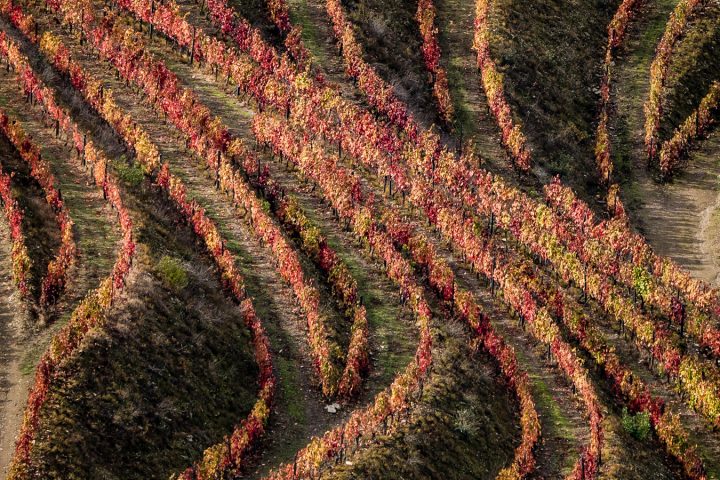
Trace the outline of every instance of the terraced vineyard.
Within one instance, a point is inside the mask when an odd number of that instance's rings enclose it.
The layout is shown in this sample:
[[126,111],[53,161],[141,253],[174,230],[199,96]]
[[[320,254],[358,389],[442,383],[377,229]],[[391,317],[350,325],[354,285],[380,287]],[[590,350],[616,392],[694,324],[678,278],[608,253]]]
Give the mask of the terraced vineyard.
[[576,479],[720,479],[720,203],[717,122],[720,118],[720,6],[713,0],[620,1],[401,0],[0,0],[0,367],[0,468],[8,480],[53,479]]

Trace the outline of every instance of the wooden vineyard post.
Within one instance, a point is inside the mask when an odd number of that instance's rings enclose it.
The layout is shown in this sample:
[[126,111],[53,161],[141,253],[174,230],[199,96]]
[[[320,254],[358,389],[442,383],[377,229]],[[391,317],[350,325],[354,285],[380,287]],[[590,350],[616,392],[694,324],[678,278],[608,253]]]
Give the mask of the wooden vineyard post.
[[196,38],[196,29],[194,25],[192,31],[193,32],[190,53],[190,63],[191,67],[193,65],[194,57],[194,50]]

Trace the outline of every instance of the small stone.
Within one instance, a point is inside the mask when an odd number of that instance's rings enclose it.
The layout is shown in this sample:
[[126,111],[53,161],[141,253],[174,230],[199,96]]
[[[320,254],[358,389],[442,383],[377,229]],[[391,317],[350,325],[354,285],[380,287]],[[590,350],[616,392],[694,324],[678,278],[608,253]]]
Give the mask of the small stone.
[[337,403],[332,403],[334,404],[327,405],[325,408],[327,412],[335,414],[340,409],[340,405]]

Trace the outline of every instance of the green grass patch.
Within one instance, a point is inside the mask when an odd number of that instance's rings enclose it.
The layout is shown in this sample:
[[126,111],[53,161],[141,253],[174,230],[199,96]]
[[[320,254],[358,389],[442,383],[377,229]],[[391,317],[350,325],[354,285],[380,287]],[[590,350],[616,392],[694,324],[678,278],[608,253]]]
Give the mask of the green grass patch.
[[[575,442],[570,421],[561,409],[559,404],[555,400],[548,384],[539,376],[531,371],[527,370],[531,381],[532,395],[535,400],[538,413],[541,417],[546,416],[547,420],[546,424],[550,426],[553,432],[543,432],[543,435],[550,436],[554,436],[571,442]],[[557,462],[561,463],[564,471],[570,471],[573,467],[575,463],[576,457],[569,452],[561,452],[562,459]],[[516,355],[521,366],[530,364],[531,360],[527,357],[521,349],[516,349]]]
[[570,432],[571,426],[569,421],[560,409],[553,397],[549,387],[542,379],[536,376],[530,375],[531,377],[534,396],[540,408],[548,411],[551,422],[555,427],[560,437],[567,439],[574,438]]
[[275,363],[280,379],[280,391],[285,404],[285,408],[290,418],[296,423],[303,424],[306,419],[302,398],[302,392],[300,386],[296,380],[296,364],[290,359],[278,355],[275,359]]
[[34,374],[36,367],[40,360],[45,350],[45,343],[35,343],[30,348],[25,351],[20,363],[20,370],[21,374],[26,376]]
[[[451,97],[455,111],[455,127],[469,135],[474,134],[475,127],[472,121],[472,117],[467,107],[469,102],[467,89],[464,84],[468,80],[461,67],[462,59],[458,58],[452,58],[449,62],[449,67],[447,72],[451,93]],[[479,81],[479,77],[470,79],[469,81]]]
[[[413,347],[415,341],[414,334],[409,334],[408,330],[413,329],[400,317],[401,309],[399,303],[388,298],[388,292],[373,286],[368,280],[368,273],[354,256],[355,252],[349,253],[340,245],[335,238],[326,236],[328,243],[340,256],[347,266],[358,284],[359,293],[362,297],[367,311],[368,322],[378,350],[378,354],[372,367],[380,376],[382,385],[391,382],[394,377],[410,360],[414,352]],[[311,211],[305,211],[316,225],[320,224]],[[362,255],[358,250],[357,255]]]
[[293,24],[301,26],[302,30],[302,39],[306,47],[319,64],[325,64],[327,59],[325,52],[321,45],[317,29],[310,18],[307,5],[305,1],[290,1],[290,17]]

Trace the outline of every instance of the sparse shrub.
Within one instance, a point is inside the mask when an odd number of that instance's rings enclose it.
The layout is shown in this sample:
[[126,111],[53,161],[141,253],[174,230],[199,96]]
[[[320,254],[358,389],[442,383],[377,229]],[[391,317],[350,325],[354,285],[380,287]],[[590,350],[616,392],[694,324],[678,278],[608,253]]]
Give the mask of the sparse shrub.
[[463,408],[458,410],[455,416],[454,426],[457,431],[467,436],[475,436],[479,431],[479,424],[471,408]]
[[270,203],[265,199],[261,199],[261,203],[263,211],[267,214],[271,214],[272,212]]
[[622,414],[622,423],[625,430],[638,440],[646,440],[649,436],[651,428],[650,421],[650,417],[648,412],[641,412],[635,415],[630,414],[626,408],[624,408]]
[[160,277],[162,279],[166,286],[176,290],[180,290],[186,287],[189,283],[187,273],[180,263],[178,259],[168,256],[163,256],[157,264],[157,270]]
[[128,184],[132,186],[139,186],[143,182],[144,178],[144,174],[141,167],[138,165],[129,165],[124,162],[116,162],[115,166],[118,176],[122,182]]

